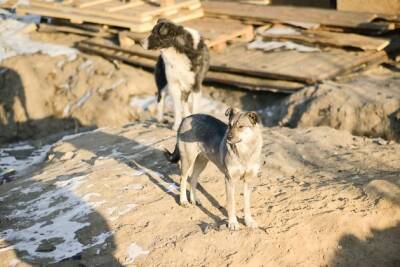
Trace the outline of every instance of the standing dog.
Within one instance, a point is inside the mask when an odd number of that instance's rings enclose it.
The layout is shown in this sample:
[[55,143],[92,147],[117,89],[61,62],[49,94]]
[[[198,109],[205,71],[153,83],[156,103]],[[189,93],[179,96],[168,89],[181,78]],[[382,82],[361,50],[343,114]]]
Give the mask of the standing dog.
[[141,42],[143,48],[152,50],[161,49],[161,54],[157,61],[155,68],[155,77],[158,90],[158,114],[157,119],[162,122],[165,97],[167,88],[173,98],[175,111],[175,118],[173,129],[177,131],[182,118],[194,113],[198,113],[198,107],[201,96],[201,92],[202,82],[209,67],[209,52],[202,37],[196,30],[177,25],[170,21],[161,18],[154,27],[150,35]]
[[251,180],[257,176],[260,169],[260,165],[262,144],[262,137],[258,115],[254,112],[241,112],[236,109],[229,108],[224,115],[229,116],[229,124],[227,125],[221,121],[211,116],[202,114],[195,114],[183,119],[177,134],[177,143],[173,153],[166,151],[168,160],[175,163],[180,160],[181,166],[180,204],[183,206],[188,206],[188,202],[186,194],[186,185],[189,175],[191,184],[190,197],[190,201],[193,205],[197,202],[196,189],[198,177],[205,168],[209,160],[213,162],[221,172],[225,173],[225,180],[227,199],[228,223],[229,229],[234,230],[239,228],[235,210],[235,182],[243,179],[244,185],[244,217],[246,226],[254,228],[257,227],[257,223],[252,219],[250,208],[250,196],[251,190],[248,184]]

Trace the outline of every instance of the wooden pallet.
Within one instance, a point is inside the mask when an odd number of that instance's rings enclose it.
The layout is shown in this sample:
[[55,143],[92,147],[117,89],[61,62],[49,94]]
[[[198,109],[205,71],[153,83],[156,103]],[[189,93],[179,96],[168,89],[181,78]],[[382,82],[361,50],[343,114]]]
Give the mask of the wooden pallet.
[[230,47],[222,54],[214,55],[211,59],[211,69],[217,71],[222,71],[232,73],[246,74],[251,76],[300,82],[312,84],[326,80],[332,79],[338,76],[352,71],[368,64],[387,59],[387,55],[385,51],[365,51],[355,52],[332,48],[327,51],[323,51],[308,53],[303,53],[291,50],[289,51],[278,51],[271,53],[266,53],[263,51],[247,49],[245,45],[236,45]]
[[206,17],[188,21],[182,23],[185,27],[189,27],[197,30],[201,32],[209,48],[217,52],[224,50],[229,42],[247,42],[251,41],[254,37],[254,31],[253,26],[249,25],[245,25],[238,20],[234,20],[214,18],[209,18]]
[[176,4],[163,6],[156,6],[150,2],[146,1],[136,0],[126,3],[116,0],[85,0],[75,1],[69,0],[62,2],[47,2],[36,0],[32,0],[29,5],[19,5],[17,8],[17,14],[37,14],[42,16],[65,19],[69,20],[73,23],[93,23],[119,27],[127,28],[134,32],[143,32],[150,31],[155,24],[157,19],[161,17],[166,18],[178,23],[191,19],[198,18],[203,16],[203,11],[199,0],[176,0]]
[[[297,82],[250,76],[245,74],[231,73],[222,71],[212,70],[218,67],[212,65],[210,70],[207,74],[205,80],[207,82],[216,82],[221,84],[230,85],[256,91],[265,91],[285,93],[293,93],[303,88],[305,84]],[[145,50],[138,46],[133,46],[128,49],[123,48],[110,44],[106,44],[91,40],[86,40],[78,43],[78,48],[83,51],[99,55],[107,58],[119,60],[133,65],[150,69],[154,68],[159,52]]]

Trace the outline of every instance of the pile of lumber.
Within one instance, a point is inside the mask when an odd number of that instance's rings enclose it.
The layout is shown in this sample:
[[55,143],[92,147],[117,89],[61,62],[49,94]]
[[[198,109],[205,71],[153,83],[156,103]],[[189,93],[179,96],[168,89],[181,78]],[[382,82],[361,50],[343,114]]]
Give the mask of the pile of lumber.
[[[304,87],[304,84],[300,82],[284,80],[278,80],[274,78],[270,79],[266,77],[249,75],[235,71],[226,71],[225,63],[217,63],[216,60],[218,56],[223,54],[212,53],[212,59],[210,69],[205,79],[205,82],[213,82],[255,90],[262,90],[286,93],[292,93]],[[134,45],[128,48],[122,48],[114,44],[102,42],[97,39],[90,40],[85,40],[78,43],[78,48],[83,51],[99,55],[107,58],[121,61],[133,65],[149,69],[153,69],[155,65],[156,60],[159,55],[159,51],[149,51],[145,50],[138,45]]]
[[146,32],[152,29],[159,17],[167,18],[177,23],[203,16],[203,10],[199,0],[176,0],[168,1],[164,0],[156,2],[137,0],[132,0],[128,2],[117,0],[67,0],[59,2],[57,1],[51,2],[40,0],[31,0],[27,5],[22,4],[17,7],[17,14],[34,14],[52,18],[67,19],[73,23],[80,24],[84,22],[126,28],[133,32]]
[[249,4],[244,4],[233,2],[225,2],[213,1],[203,3],[204,12],[207,16],[222,17],[226,17],[249,21],[260,24],[267,23],[285,23],[295,25],[300,25],[313,24],[342,29],[349,29],[362,31],[381,32],[394,29],[400,27],[400,17],[396,15],[386,15],[375,13],[366,13],[341,11],[325,9],[283,6],[257,6]]
[[[399,15],[352,12],[300,7],[258,5],[229,1],[213,1],[200,4],[199,0],[161,0],[157,2],[151,1],[133,0],[125,3],[118,0],[65,0],[61,2],[48,2],[32,0],[30,6],[18,6],[17,11],[21,13],[32,13],[55,18],[52,24],[41,24],[38,30],[49,32],[61,32],[84,35],[94,39],[88,39],[76,44],[81,50],[153,70],[159,51],[144,51],[137,42],[147,36],[158,17],[166,17],[201,32],[211,52],[211,65],[205,82],[215,82],[248,89],[287,93],[292,93],[307,86],[338,77],[388,60],[389,54],[397,52],[400,48],[399,41],[395,34],[400,24]],[[299,45],[310,47],[310,51],[291,49],[265,49],[272,44]],[[202,14],[204,9],[206,15],[198,19],[196,14]],[[115,40],[118,35],[119,45],[109,40]],[[50,9],[50,13],[43,12]]]

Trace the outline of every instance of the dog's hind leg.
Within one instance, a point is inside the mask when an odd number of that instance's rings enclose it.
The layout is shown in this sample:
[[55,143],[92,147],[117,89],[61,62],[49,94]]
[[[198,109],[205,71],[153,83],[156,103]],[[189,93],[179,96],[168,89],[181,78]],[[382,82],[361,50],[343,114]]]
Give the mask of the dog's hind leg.
[[252,228],[257,228],[258,226],[256,221],[252,218],[251,211],[251,203],[250,198],[251,192],[251,188],[249,188],[248,182],[244,181],[244,187],[243,191],[244,199],[244,217],[246,226]]
[[196,159],[194,165],[193,169],[192,174],[190,177],[191,188],[190,191],[190,202],[195,205],[196,204],[201,205],[201,204],[197,197],[196,191],[198,180],[198,178],[201,173],[205,168],[207,165],[208,161],[209,160],[204,157],[199,155]]
[[237,220],[236,214],[235,203],[235,188],[234,181],[231,177],[226,177],[225,180],[226,191],[227,197],[227,202],[228,222],[228,226],[230,230],[238,230],[239,228],[239,224]]
[[195,156],[192,160],[191,156],[186,153],[185,156],[181,155],[181,171],[180,192],[180,205],[184,207],[188,207],[189,203],[187,199],[187,195],[186,191],[187,185],[187,180],[190,174],[192,174],[195,163]]

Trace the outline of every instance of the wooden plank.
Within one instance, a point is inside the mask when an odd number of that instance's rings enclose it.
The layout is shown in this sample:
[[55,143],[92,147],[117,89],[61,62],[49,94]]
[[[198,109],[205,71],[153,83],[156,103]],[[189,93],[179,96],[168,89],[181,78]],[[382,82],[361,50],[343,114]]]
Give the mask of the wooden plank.
[[59,10],[59,11],[51,9],[29,6],[31,7],[26,7],[21,5],[17,9],[17,14],[39,14],[37,15],[52,17],[57,18],[68,19],[72,21],[81,22],[88,22],[108,25],[126,28],[140,32],[145,32],[150,30],[155,25],[152,22],[146,23],[137,24],[127,21],[112,19],[106,17],[92,16],[86,16],[81,14],[68,11]]
[[257,77],[295,81],[311,84],[327,79],[330,79],[348,70],[367,63],[371,60],[375,60],[375,55],[379,58],[386,58],[386,54],[379,52],[349,52],[338,49],[332,49],[328,51],[308,53],[302,53],[295,51],[279,51],[272,53],[266,53],[262,51],[254,50],[248,50],[245,45],[236,45],[227,49],[226,53],[222,54],[216,54],[211,57],[211,70],[245,74]]
[[380,51],[384,49],[390,42],[389,40],[381,38],[372,37],[356,34],[314,30],[308,30],[304,31],[299,31],[299,34],[275,34],[261,33],[265,40],[287,40],[309,44],[316,44],[332,46],[336,47],[340,47],[357,48],[363,50],[373,50]]
[[160,6],[170,6],[175,4],[175,0],[160,0]]
[[281,6],[262,6],[247,4],[241,4],[233,2],[226,2],[212,1],[210,2],[204,2],[203,5],[204,10],[207,15],[219,15],[242,19],[259,20],[265,22],[298,22],[317,23],[330,26],[336,26],[350,28],[359,28],[361,24],[365,27],[375,19],[379,17],[377,14],[371,13],[348,12],[324,9]]
[[115,12],[120,11],[125,9],[134,7],[139,6],[144,4],[144,2],[139,0],[135,0],[137,1],[132,1],[128,3],[124,4],[121,5],[121,4],[114,6],[105,8],[106,11],[109,12]]
[[66,26],[60,26],[48,24],[43,24],[43,23],[39,25],[39,27],[38,31],[41,32],[60,32],[69,33],[93,37],[103,37],[103,38],[112,36],[112,34],[107,32],[98,32],[85,30]]
[[209,71],[205,78],[205,82],[212,82],[224,84],[231,85],[238,87],[245,88],[258,91],[264,91],[286,93],[292,93],[301,89],[305,86],[303,83],[291,82],[292,81],[277,80],[261,78],[253,77],[244,75],[227,73],[221,72]]
[[85,8],[90,7],[112,1],[113,0],[90,0],[92,1],[88,1],[82,2],[82,0],[79,4],[75,5],[79,8]]
[[186,11],[189,10],[199,13],[194,7],[201,8],[200,0],[179,0],[179,2],[173,6],[165,7],[156,7],[146,2],[139,5],[134,5],[134,7],[126,7],[114,12],[109,12],[108,8],[116,8],[115,2],[120,6],[121,6],[119,1],[115,0],[108,0],[101,5],[93,6],[86,8],[78,8],[72,5],[68,5],[61,3],[48,2],[33,0],[29,6],[25,6],[24,9],[34,8],[38,11],[38,8],[45,8],[54,12],[54,14],[58,12],[66,14],[71,13],[83,16],[94,16],[119,20],[129,21],[135,23],[140,23],[153,22],[160,15],[168,16],[168,14],[163,14],[164,11],[170,11],[172,10],[176,13],[182,9]]
[[[103,16],[97,15],[90,15],[82,13],[82,9],[49,8],[45,7],[26,6],[20,5],[17,9],[17,14],[37,14],[42,16],[46,16],[55,18],[68,19],[73,22],[78,23],[88,22],[107,25],[120,27],[127,28],[134,32],[146,32],[151,30],[155,24],[155,19],[148,22],[140,22],[140,23],[128,20],[126,20],[111,18],[108,16],[110,13],[103,12]],[[202,17],[204,13],[202,9],[197,9],[199,10],[181,12],[173,16],[165,17],[177,23],[191,19]]]
[[343,11],[366,12],[374,12],[392,14],[400,14],[400,0],[378,0],[380,1],[372,0],[337,0],[337,9]]

